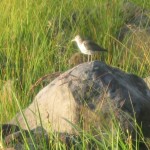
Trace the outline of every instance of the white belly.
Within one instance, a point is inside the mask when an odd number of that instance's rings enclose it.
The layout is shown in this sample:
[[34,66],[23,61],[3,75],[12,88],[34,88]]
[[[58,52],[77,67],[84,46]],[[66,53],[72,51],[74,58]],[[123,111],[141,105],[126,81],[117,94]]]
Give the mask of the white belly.
[[91,51],[86,49],[84,45],[85,44],[79,44],[78,46],[80,50],[83,54],[90,55],[92,55],[92,52]]

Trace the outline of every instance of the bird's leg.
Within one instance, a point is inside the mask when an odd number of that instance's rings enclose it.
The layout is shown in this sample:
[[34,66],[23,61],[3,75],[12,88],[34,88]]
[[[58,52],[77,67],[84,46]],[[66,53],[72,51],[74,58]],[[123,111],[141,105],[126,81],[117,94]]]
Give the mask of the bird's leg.
[[88,63],[89,61],[89,54],[88,56]]
[[91,56],[91,63],[92,61],[92,54]]

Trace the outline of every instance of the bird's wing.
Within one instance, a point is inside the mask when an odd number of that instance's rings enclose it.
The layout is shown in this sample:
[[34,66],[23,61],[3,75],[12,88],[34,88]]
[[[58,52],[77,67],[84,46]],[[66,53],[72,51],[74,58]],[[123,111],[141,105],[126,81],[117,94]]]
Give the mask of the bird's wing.
[[87,50],[100,51],[107,51],[107,50],[101,47],[97,44],[92,41],[88,40],[87,41],[83,41],[83,43],[84,45]]

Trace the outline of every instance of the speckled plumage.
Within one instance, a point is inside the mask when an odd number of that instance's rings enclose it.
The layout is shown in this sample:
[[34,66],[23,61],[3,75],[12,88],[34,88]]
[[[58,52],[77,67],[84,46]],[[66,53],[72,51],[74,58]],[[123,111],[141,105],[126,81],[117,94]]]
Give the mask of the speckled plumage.
[[88,40],[84,40],[79,36],[81,35],[77,35],[72,41],[75,41],[77,43],[79,50],[80,48],[81,53],[88,55],[88,62],[89,60],[89,55],[93,55],[102,51],[107,52],[107,50],[101,47],[97,44],[92,41]]

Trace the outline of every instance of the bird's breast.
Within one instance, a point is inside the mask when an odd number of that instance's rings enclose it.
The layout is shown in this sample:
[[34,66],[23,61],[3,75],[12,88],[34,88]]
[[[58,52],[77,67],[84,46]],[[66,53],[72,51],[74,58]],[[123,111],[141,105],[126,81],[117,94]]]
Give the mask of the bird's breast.
[[85,44],[78,44],[78,46],[80,50],[83,54],[92,55],[91,51],[86,49],[87,48],[83,45]]

